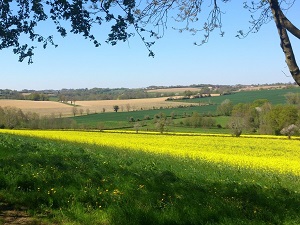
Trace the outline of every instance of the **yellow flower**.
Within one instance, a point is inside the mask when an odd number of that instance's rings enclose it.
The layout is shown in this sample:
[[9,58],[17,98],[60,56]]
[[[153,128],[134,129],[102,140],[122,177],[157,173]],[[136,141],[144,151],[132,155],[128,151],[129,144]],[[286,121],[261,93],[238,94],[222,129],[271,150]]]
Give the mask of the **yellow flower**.
[[243,136],[238,138],[227,135],[204,135],[194,134],[190,135],[186,134],[158,135],[154,132],[134,134],[133,132],[124,132],[120,133],[116,132],[93,132],[71,131],[51,131],[19,130],[7,130],[1,129],[0,133],[10,133],[28,136],[34,136],[51,139],[93,144],[101,146],[107,146],[135,151],[140,151],[149,152],[157,154],[164,154],[171,155],[175,157],[187,157],[196,160],[203,160],[218,164],[226,164],[240,168],[246,168],[262,170],[273,171],[280,173],[289,173],[300,176],[300,159],[299,140],[295,139],[289,140],[281,137],[268,135],[260,136]]

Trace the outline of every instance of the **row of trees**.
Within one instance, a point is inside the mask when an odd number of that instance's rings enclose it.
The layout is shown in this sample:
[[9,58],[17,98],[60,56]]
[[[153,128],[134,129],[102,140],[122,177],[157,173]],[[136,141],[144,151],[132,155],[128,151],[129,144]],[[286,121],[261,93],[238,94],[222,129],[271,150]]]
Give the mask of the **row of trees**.
[[127,99],[137,99],[144,98],[155,97],[153,94],[149,93],[143,89],[139,89],[119,88],[112,89],[106,88],[95,88],[89,89],[85,88],[87,89],[64,89],[60,90],[57,96],[59,101],[64,102],[68,102],[76,100],[76,101],[93,100],[106,100]]
[[182,125],[196,128],[200,127],[205,128],[209,128],[214,127],[216,126],[216,122],[215,118],[211,117],[209,117],[203,116],[196,112],[195,112],[189,117],[188,117],[181,122]]
[[67,118],[57,118],[54,114],[50,116],[40,116],[39,114],[32,112],[25,113],[20,109],[13,107],[0,107],[0,128],[4,128],[11,129],[18,128],[41,129],[71,129],[76,128],[76,123],[74,120]]
[[43,101],[48,101],[49,99],[49,95],[44,93],[40,93],[35,91],[33,91],[30,93],[25,93],[13,90],[5,89],[0,89],[0,99],[8,99],[25,100]]

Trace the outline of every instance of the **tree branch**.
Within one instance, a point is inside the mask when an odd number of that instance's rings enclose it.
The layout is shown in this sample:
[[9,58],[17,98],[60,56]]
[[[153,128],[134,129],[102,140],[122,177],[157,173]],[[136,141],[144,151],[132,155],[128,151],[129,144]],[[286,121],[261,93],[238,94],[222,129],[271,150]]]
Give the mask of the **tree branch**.
[[292,47],[288,34],[284,25],[284,20],[282,16],[283,14],[278,3],[278,0],[268,0],[273,16],[280,38],[280,44],[283,51],[285,55],[287,65],[293,78],[298,85],[300,86],[300,73],[299,68],[296,62],[296,61]]
[[300,39],[300,30],[290,22],[290,19],[289,21],[280,9],[280,16],[282,20],[283,24],[284,27],[292,34],[299,39]]

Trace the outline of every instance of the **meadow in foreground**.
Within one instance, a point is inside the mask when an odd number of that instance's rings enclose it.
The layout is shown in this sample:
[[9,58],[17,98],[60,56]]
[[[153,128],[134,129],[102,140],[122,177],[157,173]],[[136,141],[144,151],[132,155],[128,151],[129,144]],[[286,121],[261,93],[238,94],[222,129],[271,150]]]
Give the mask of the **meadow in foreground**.
[[[0,134],[0,201],[8,204],[15,208],[24,207],[35,216],[42,215],[49,223],[68,224],[300,224],[300,192],[299,169],[292,163],[299,160],[298,146],[300,140],[240,138],[199,136],[178,136],[104,133],[66,132],[21,131],[18,135]],[[289,158],[292,166],[274,166],[276,161],[288,162]],[[22,133],[24,135],[38,134],[43,138],[18,136]],[[235,165],[233,158],[241,161]],[[261,166],[258,162],[258,158],[263,162]],[[272,164],[266,164],[268,158]],[[255,160],[250,163],[252,157]],[[231,161],[229,155],[233,156]]]

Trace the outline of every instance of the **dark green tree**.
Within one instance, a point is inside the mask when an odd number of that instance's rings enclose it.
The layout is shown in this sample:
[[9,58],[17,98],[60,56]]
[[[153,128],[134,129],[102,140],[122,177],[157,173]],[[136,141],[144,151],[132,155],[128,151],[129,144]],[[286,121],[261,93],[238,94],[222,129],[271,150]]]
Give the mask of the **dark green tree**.
[[118,105],[114,105],[113,108],[115,112],[118,112],[119,108],[119,106]]
[[279,135],[281,130],[286,127],[292,124],[294,124],[299,120],[298,109],[296,106],[292,105],[275,105],[277,106],[273,106],[271,110],[267,113],[266,118],[269,125],[270,125],[272,129],[274,134]]

